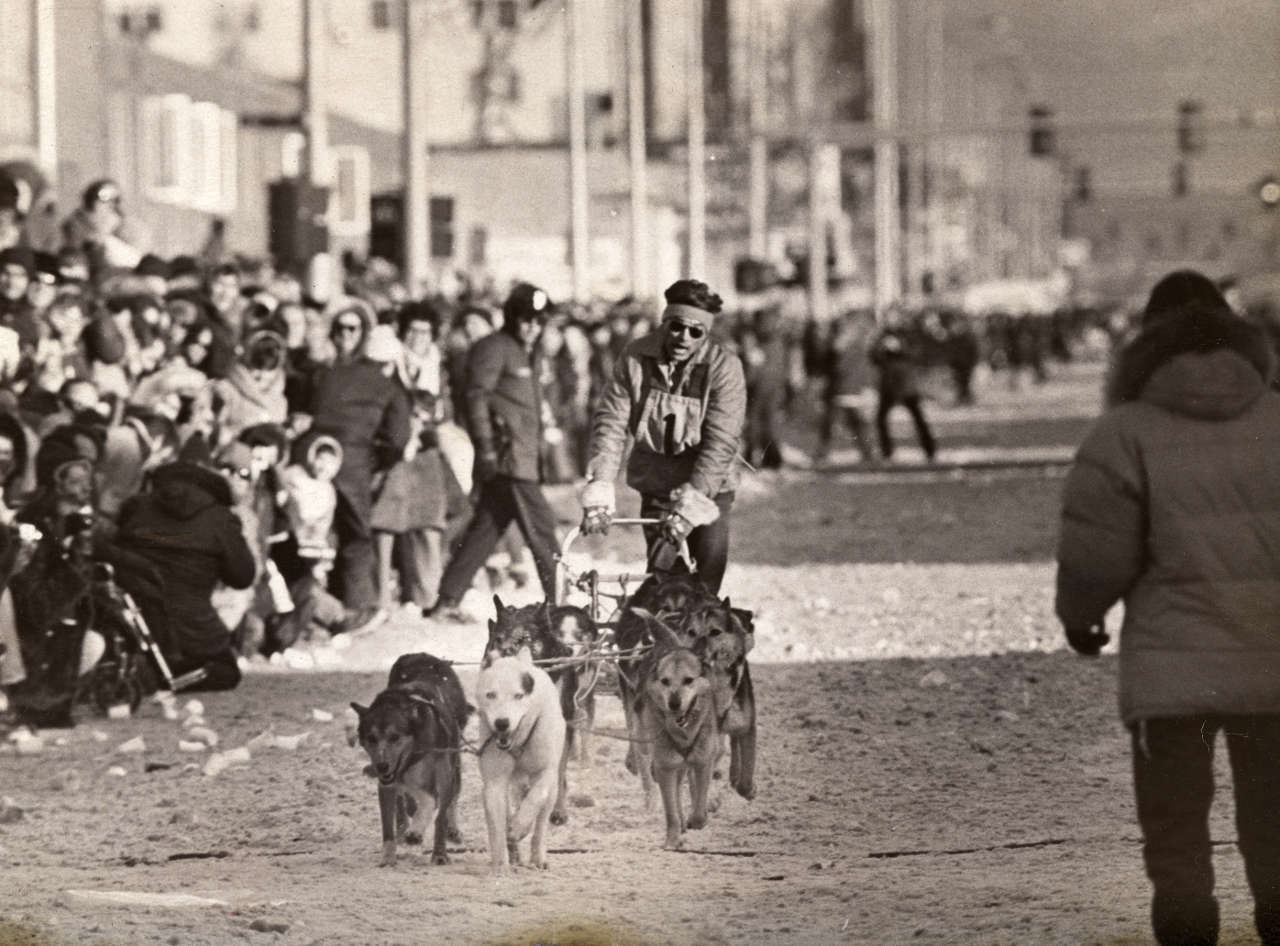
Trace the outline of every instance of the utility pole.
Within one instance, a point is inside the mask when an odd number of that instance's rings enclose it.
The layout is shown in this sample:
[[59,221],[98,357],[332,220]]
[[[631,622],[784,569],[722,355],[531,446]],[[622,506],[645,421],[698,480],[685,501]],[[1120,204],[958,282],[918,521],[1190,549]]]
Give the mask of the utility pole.
[[768,203],[768,141],[766,135],[767,119],[768,69],[768,45],[761,0],[750,0],[748,15],[750,69],[748,94],[750,133],[749,150],[749,181],[748,210],[749,254],[755,259],[763,259],[767,253]]
[[878,316],[899,300],[901,289],[899,182],[899,145],[894,135],[898,122],[896,0],[870,0],[867,4],[868,32],[871,44],[871,68],[873,80],[873,116],[876,129],[874,213],[875,231],[875,303]]
[[326,186],[329,182],[328,128],[327,109],[324,93],[326,43],[323,0],[303,0],[303,115],[306,139],[305,177],[313,186]]
[[630,254],[631,293],[638,298],[647,296],[649,291],[649,234],[647,168],[647,131],[645,117],[644,58],[644,43],[641,4],[640,0],[633,0],[624,4],[627,69],[629,153],[631,233]]
[[824,159],[824,146],[821,140],[815,138],[809,144],[808,204],[808,283],[809,319],[823,325],[828,321],[830,307],[829,302],[827,258],[827,216],[826,179],[827,163]]
[[575,300],[582,301],[588,296],[589,243],[588,228],[588,193],[586,167],[586,136],[585,97],[580,42],[580,20],[582,0],[566,0],[565,8],[566,26],[566,64],[567,76],[571,226],[572,293]]
[[49,182],[54,184],[58,173],[56,137],[56,86],[54,0],[35,0],[34,9],[35,82],[36,86],[36,143],[39,163]]
[[703,57],[703,22],[702,0],[692,0],[686,7],[690,20],[687,32],[686,57],[687,116],[688,204],[687,226],[688,230],[687,275],[696,278],[705,278],[706,264],[706,215],[705,132]]
[[420,52],[424,38],[419,23],[423,18],[421,4],[412,0],[402,0],[402,94],[403,98],[402,171],[404,180],[403,197],[403,273],[410,296],[416,298],[423,293],[428,273],[429,241],[429,210],[426,102],[425,86]]

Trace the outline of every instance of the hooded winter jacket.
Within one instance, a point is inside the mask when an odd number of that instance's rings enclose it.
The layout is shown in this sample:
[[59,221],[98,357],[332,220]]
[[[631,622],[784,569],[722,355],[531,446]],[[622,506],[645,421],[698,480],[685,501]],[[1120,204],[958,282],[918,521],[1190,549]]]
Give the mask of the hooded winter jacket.
[[127,502],[121,510],[117,544],[146,558],[158,571],[163,583],[163,598],[145,598],[138,600],[146,618],[169,657],[206,658],[225,652],[230,645],[229,629],[219,619],[210,598],[218,581],[238,590],[249,587],[255,579],[255,563],[238,520],[232,512],[229,486],[217,473],[187,462],[175,462],[158,468],[152,475],[152,490]]
[[617,362],[612,376],[594,413],[589,478],[612,483],[616,479],[629,434],[634,440],[626,475],[628,485],[643,494],[666,498],[672,490],[687,483],[709,498],[736,488],[738,477],[737,458],[744,428],[747,398],[742,360],[710,338],[682,365],[672,366],[663,362],[661,330],[631,341]]
[[1274,360],[1263,332],[1227,311],[1185,309],[1146,327],[1120,357],[1112,389],[1114,405],[1096,423],[1079,450],[1065,486],[1059,545],[1056,610],[1065,627],[1096,625],[1120,598],[1125,606],[1120,642],[1120,711],[1125,723],[1152,718],[1217,713],[1280,713],[1280,395],[1268,388]]

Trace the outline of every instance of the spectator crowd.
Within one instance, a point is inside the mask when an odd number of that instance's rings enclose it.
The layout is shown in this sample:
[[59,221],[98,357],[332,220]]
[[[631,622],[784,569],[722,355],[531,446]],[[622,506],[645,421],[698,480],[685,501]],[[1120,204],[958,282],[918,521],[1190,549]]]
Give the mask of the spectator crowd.
[[[520,320],[541,291],[522,283],[507,295],[467,286],[451,298],[411,299],[384,262],[344,260],[344,291],[324,300],[310,296],[298,278],[263,261],[229,256],[221,239],[211,239],[199,254],[165,259],[145,252],[118,185],[105,179],[85,189],[82,205],[65,221],[58,253],[29,248],[13,201],[0,196],[0,471],[0,682],[19,717],[42,724],[67,720],[87,670],[114,656],[108,625],[134,602],[175,675],[194,672],[204,688],[234,688],[245,664],[305,642],[377,626],[400,610],[437,613],[453,539],[499,499],[482,488],[494,436],[468,404],[468,379],[480,348],[485,366],[508,356],[478,343]],[[924,453],[932,460],[938,447],[922,410],[921,370],[942,367],[962,404],[974,398],[973,376],[980,363],[1044,379],[1048,357],[1066,357],[1087,319],[992,318],[978,325],[958,313],[929,312],[875,319],[869,311],[850,311],[827,326],[788,318],[772,305],[716,318],[712,333],[744,366],[748,403],[743,455],[757,469],[782,466],[785,424],[814,421],[823,453],[846,427],[865,459],[893,457],[888,412],[900,404],[911,414]],[[658,308],[630,298],[607,305],[547,303],[536,334],[537,402],[524,425],[536,426],[532,454],[540,483],[575,483],[587,469],[590,416],[627,344],[654,326]],[[513,578],[546,582],[544,554],[534,558],[510,528],[515,513],[494,516]],[[479,560],[449,572],[445,597],[455,605]],[[496,431],[524,442],[530,431]],[[875,447],[866,426],[874,415]]]

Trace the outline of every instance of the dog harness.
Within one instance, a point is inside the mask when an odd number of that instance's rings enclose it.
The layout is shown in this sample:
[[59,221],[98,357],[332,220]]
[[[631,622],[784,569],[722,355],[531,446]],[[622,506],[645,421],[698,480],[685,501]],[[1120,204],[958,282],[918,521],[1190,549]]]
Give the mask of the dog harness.
[[[499,750],[510,755],[517,761],[520,757],[536,729],[539,720],[535,719],[527,734],[518,746],[514,746],[506,748],[498,747]],[[489,736],[477,751],[477,756],[482,754],[496,738],[496,733],[491,732]]]

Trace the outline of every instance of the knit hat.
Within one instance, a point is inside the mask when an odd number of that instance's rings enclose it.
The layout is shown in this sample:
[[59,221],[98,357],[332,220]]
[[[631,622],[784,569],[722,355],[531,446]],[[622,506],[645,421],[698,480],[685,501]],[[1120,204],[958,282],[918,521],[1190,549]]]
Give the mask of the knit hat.
[[17,265],[22,267],[30,278],[34,274],[36,262],[34,250],[27,247],[12,246],[0,251],[0,268],[11,265]]
[[1193,270],[1178,270],[1168,274],[1156,283],[1152,290],[1142,315],[1142,324],[1147,325],[1161,321],[1180,312],[1194,308],[1230,312],[1230,307],[1215,283],[1203,274]]
[[242,441],[234,441],[222,447],[217,456],[217,466],[222,467],[230,467],[237,470],[253,470],[253,455],[251,447]]
[[53,285],[59,281],[59,268],[58,257],[51,253],[36,251],[34,255],[34,263],[32,271],[33,278],[43,283]]
[[73,463],[85,463],[92,466],[98,456],[92,440],[85,432],[72,425],[65,425],[56,428],[47,435],[41,443],[36,456],[35,469],[38,486],[52,486],[59,470]]
[[159,277],[167,280],[170,274],[170,267],[162,258],[154,254],[149,253],[144,255],[135,268],[134,273],[139,276],[148,277]]
[[381,363],[392,363],[399,360],[401,353],[401,344],[395,333],[394,328],[390,325],[376,325],[369,332],[365,345],[364,354],[368,359]]
[[504,323],[509,324],[519,321],[535,320],[541,322],[545,320],[553,306],[546,292],[530,283],[520,282],[514,286],[503,304]]
[[283,427],[277,424],[269,423],[258,423],[245,428],[239,433],[238,440],[250,447],[259,446],[276,446],[282,457],[287,451],[288,437]]

